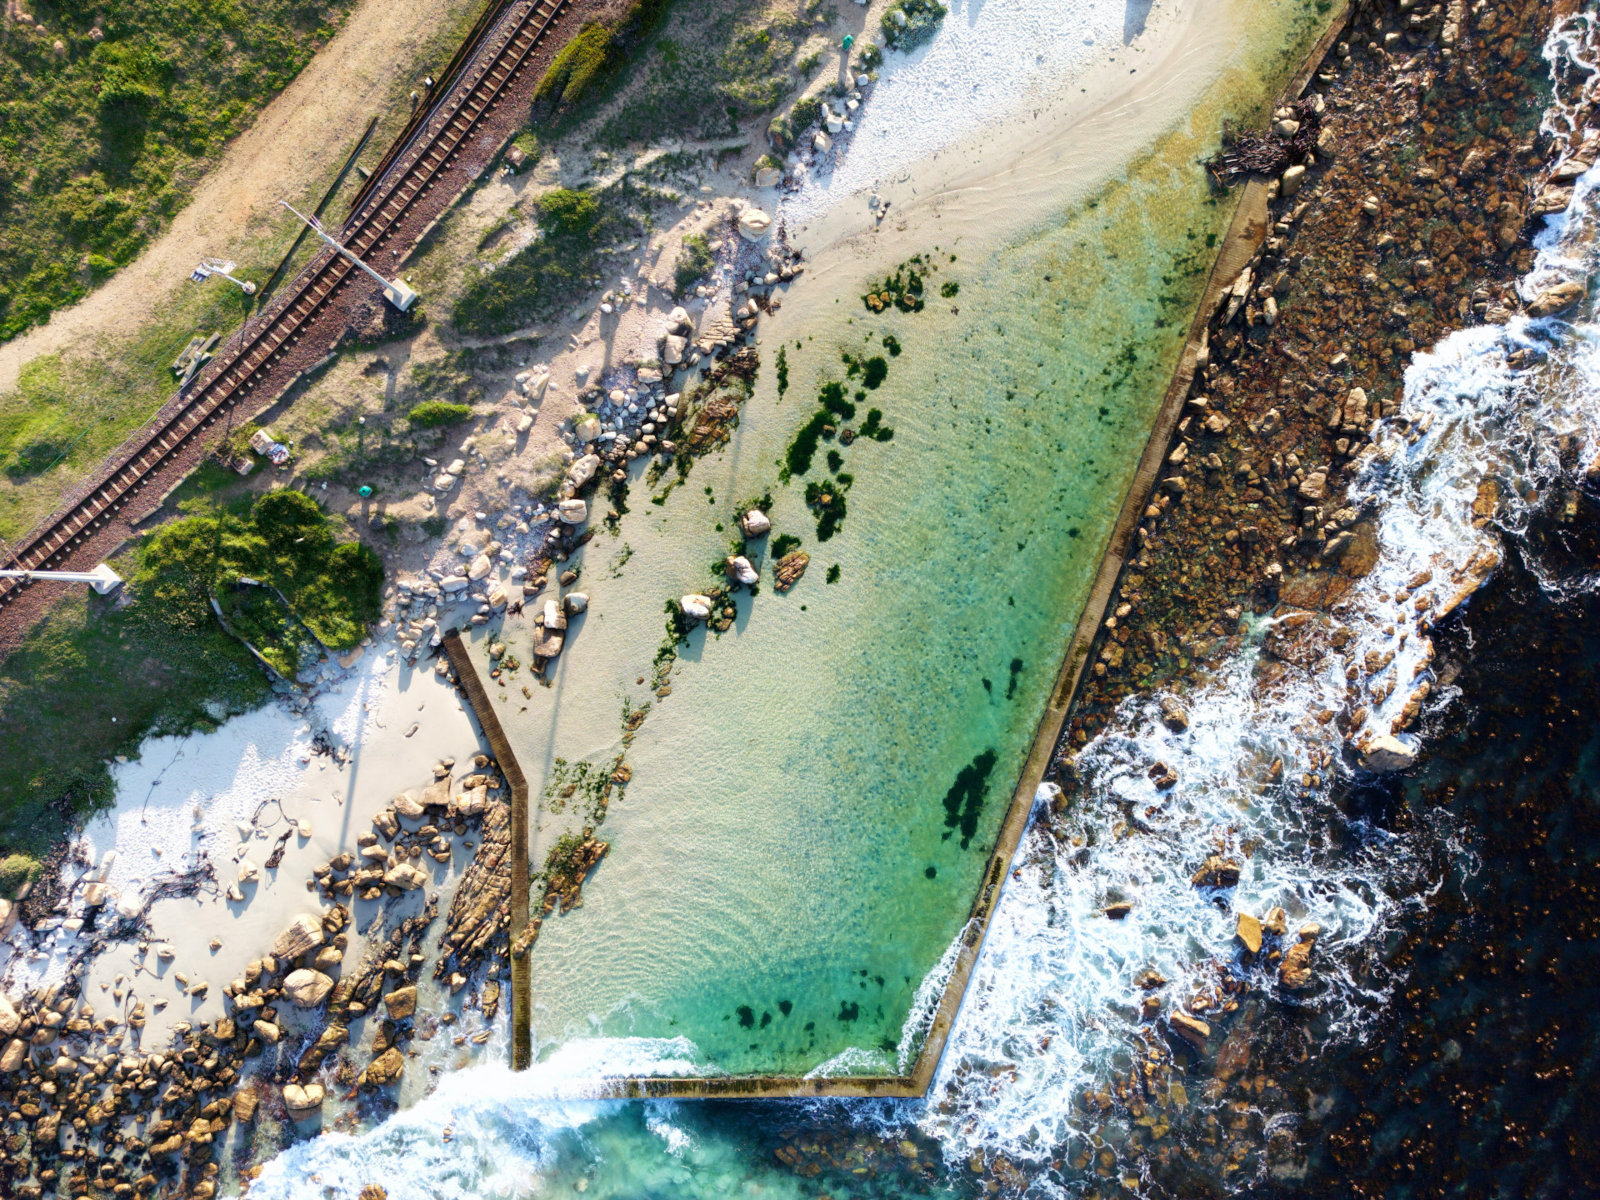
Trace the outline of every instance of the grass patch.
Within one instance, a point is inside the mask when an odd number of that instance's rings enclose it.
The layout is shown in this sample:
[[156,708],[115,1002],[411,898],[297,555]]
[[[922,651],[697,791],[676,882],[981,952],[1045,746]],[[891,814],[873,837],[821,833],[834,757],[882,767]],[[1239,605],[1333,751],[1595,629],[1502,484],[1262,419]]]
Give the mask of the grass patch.
[[674,269],[674,296],[681,298],[709,274],[715,265],[715,260],[707,238],[702,233],[692,233],[684,237]]
[[9,748],[0,758],[0,853],[40,856],[87,814],[109,803],[114,793],[107,763],[117,754],[133,754],[145,736],[213,729],[221,720],[259,705],[270,695],[265,675],[243,647],[211,620],[189,626],[171,620],[160,604],[134,591],[131,603],[120,606],[83,588],[66,593],[0,667],[0,744]]
[[602,192],[559,188],[540,198],[536,207],[542,235],[506,262],[470,278],[453,308],[452,321],[459,330],[468,334],[491,335],[512,331],[564,304],[574,303],[601,281],[608,250],[622,240],[636,237],[646,229],[645,195],[626,179]]
[[129,262],[186,202],[213,156],[289,83],[333,33],[350,7],[349,0],[267,0],[249,5],[189,5],[170,0],[121,0],[108,7],[50,4],[28,7],[47,28],[42,35],[16,26],[0,44],[0,338],[7,340],[80,298],[119,267]]
[[472,416],[473,410],[469,405],[437,400],[428,400],[416,405],[409,411],[407,418],[412,428],[421,429],[439,428],[461,423]]
[[673,13],[630,57],[630,73],[619,103],[610,106],[598,123],[598,141],[614,148],[672,137],[716,138],[735,135],[747,119],[776,109],[796,84],[795,57],[808,37],[832,23],[823,0],[813,0],[800,11],[740,11],[740,5],[721,8],[687,6]]

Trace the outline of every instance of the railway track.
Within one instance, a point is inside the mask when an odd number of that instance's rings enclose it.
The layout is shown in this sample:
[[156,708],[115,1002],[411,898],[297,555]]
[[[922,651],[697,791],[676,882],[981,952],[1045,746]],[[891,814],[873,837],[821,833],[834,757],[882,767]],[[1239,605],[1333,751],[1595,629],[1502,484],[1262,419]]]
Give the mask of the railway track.
[[[292,289],[244,330],[187,393],[182,392],[111,455],[96,477],[12,549],[0,565],[8,569],[41,570],[61,567],[77,548],[120,518],[146,485],[264,383],[335,297],[351,282],[376,287],[345,257],[325,249],[303,270]],[[490,112],[499,106],[511,85],[521,77],[551,28],[574,0],[533,0],[473,78],[471,61],[414,137],[414,145],[401,153],[344,227],[341,240],[363,259],[383,250],[418,203],[458,159]],[[0,580],[0,610],[14,602],[31,584],[25,580]]]

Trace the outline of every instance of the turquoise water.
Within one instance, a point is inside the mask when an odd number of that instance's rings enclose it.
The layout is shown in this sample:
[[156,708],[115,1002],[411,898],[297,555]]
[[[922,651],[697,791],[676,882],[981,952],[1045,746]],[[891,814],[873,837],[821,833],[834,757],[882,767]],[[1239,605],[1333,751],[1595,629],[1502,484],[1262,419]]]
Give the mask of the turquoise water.
[[[534,952],[535,1037],[547,1050],[576,1036],[687,1037],[703,1070],[892,1071],[909,1063],[917,1031],[905,1032],[920,987],[958,932],[1174,361],[1232,201],[1210,197],[1192,160],[1199,146],[1181,132],[1085,209],[1008,249],[930,242],[926,311],[872,315],[859,300],[864,278],[821,320],[778,314],[762,322],[763,368],[734,438],[657,507],[637,485],[618,535],[601,534],[580,553],[591,608],[560,661],[553,687],[503,705],[503,719],[536,788],[556,758],[608,763],[621,749],[622,705],[654,704],[628,754],[633,780],[601,830],[613,847],[575,913],[547,922]],[[791,593],[740,597],[736,626],[719,637],[699,628],[682,650],[665,700],[652,697],[647,676],[663,632],[663,602],[710,585],[709,565],[726,555],[740,501],[771,491],[774,534],[798,535],[814,561]],[[821,443],[810,473],[783,486],[776,465],[827,381],[846,381],[842,355],[885,357],[888,378],[857,405],[880,408],[893,440]],[[842,528],[825,542],[803,500],[806,483],[829,480],[827,450],[853,478]],[[573,816],[549,813],[536,858]],[[772,362],[783,344],[790,384],[780,399]]]

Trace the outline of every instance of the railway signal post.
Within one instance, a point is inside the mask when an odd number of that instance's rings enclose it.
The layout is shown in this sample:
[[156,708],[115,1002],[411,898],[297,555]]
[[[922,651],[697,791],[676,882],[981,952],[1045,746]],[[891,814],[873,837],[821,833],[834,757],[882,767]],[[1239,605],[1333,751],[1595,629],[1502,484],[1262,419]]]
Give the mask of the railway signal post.
[[306,217],[286,201],[279,200],[281,205],[300,219],[327,244],[381,285],[386,300],[400,312],[407,312],[415,303],[418,295],[400,279],[388,280],[326,231],[315,217]]

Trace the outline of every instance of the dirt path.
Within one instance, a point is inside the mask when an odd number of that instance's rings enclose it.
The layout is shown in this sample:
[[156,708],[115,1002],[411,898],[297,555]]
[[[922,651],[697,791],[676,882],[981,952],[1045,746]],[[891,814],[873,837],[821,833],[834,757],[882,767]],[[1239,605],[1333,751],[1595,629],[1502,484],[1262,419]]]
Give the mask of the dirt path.
[[[276,218],[276,200],[295,196],[335,172],[370,117],[403,102],[412,74],[443,65],[453,47],[445,47],[435,63],[420,62],[431,44],[480,7],[481,0],[444,0],[426,5],[395,0],[363,0],[352,11],[343,29],[225,152],[170,227],[132,263],[81,302],[54,315],[49,323],[0,346],[0,393],[15,388],[21,367],[37,356],[132,334],[205,256],[228,255]],[[376,139],[366,158],[375,164],[383,145]]]

